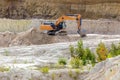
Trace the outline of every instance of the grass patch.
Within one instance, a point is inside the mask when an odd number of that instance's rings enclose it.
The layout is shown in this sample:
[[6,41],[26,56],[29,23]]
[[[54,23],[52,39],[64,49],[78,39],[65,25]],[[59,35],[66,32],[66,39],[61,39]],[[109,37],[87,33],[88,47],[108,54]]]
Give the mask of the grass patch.
[[5,72],[10,70],[10,68],[4,67],[0,67],[0,72]]
[[58,63],[60,65],[66,65],[67,64],[67,60],[64,58],[59,58]]
[[78,67],[82,66],[82,60],[81,60],[78,58],[71,58],[70,63],[70,64],[72,67],[73,68],[80,68]]
[[69,76],[72,77],[73,77],[73,74],[71,68],[68,72]]
[[43,73],[49,73],[49,67],[45,66],[45,67],[35,69],[41,71]]
[[55,80],[55,73],[52,73],[52,80]]
[[5,56],[9,56],[9,51],[7,50],[5,50],[4,53]]

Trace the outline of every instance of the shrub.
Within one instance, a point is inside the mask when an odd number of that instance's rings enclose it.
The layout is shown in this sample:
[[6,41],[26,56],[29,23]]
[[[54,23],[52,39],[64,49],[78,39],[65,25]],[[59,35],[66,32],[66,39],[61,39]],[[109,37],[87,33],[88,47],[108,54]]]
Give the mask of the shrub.
[[4,67],[0,67],[0,72],[3,72],[11,70],[9,69],[11,68]]
[[100,62],[101,61],[106,60],[108,52],[108,50],[105,45],[104,43],[100,42],[98,45],[97,49],[96,47],[96,52],[98,56],[97,60]]
[[5,56],[9,56],[9,51],[7,50],[5,50],[4,54],[5,52]]
[[[49,68],[46,66],[46,67],[43,67],[40,70],[43,73],[48,73],[49,72]],[[38,70],[39,70],[39,69]]]
[[111,58],[112,56],[110,52],[107,56],[107,58]]
[[80,60],[80,59],[76,57],[77,58],[71,58],[70,63],[73,69],[74,68],[79,68],[79,66],[82,66],[82,60]]
[[71,55],[71,57],[77,57],[81,58],[83,56],[84,52],[83,43],[81,39],[79,42],[78,40],[77,47],[78,48],[74,48],[74,46],[70,45],[70,48],[69,48]]
[[[69,49],[71,54],[72,59],[71,59],[70,63],[73,68],[78,68],[81,64],[84,65],[88,64],[92,64],[92,66],[94,66],[96,62],[96,57],[94,53],[92,52],[91,51],[89,48],[85,48],[83,47],[83,43],[81,39],[80,41],[78,41],[76,49],[74,46],[70,45]],[[104,43],[100,42],[98,45],[97,49],[96,47],[96,52],[98,56],[97,58],[98,62],[100,62],[104,60],[106,60],[106,58],[109,58],[120,55],[120,42],[118,45],[112,44],[109,53],[108,50],[105,45]]]
[[71,68],[68,72],[69,76],[72,77],[73,75],[73,74],[71,70]]
[[82,40],[78,41],[77,46],[75,49],[71,44],[70,46],[69,50],[70,48],[71,57],[76,57],[80,58],[83,57],[83,56],[85,52],[84,48],[83,47],[83,43]]
[[55,73],[52,73],[51,77],[52,75],[52,80],[55,80]]
[[59,58],[58,63],[58,64],[62,65],[66,65],[67,64],[67,60],[64,58]]
[[78,40],[76,51],[75,51],[77,55],[77,57],[81,58],[82,57],[84,56],[85,52],[85,51],[83,47],[83,43],[81,39],[79,42]]
[[80,69],[75,69],[76,75],[79,75],[80,73]]
[[70,44],[69,48],[71,55],[71,57],[74,57],[74,53],[75,49],[72,44],[71,46]]
[[112,43],[110,50],[110,51],[107,57],[109,58],[114,57],[120,55],[120,43],[117,45],[116,45]]
[[85,48],[83,47],[83,43],[81,39],[79,42],[78,40],[77,47],[78,48],[74,48],[71,44],[70,47],[71,57],[76,58],[76,57],[80,59],[81,61],[82,59],[82,64],[85,65],[88,63],[92,63],[92,65],[94,65],[96,61],[96,56],[95,58],[94,52],[93,54],[89,48]]
[[83,65],[86,65],[87,63],[90,64],[90,63],[94,66],[96,62],[96,58],[94,54],[94,52],[93,54],[89,48],[86,48],[85,51],[85,53],[82,59],[83,61]]

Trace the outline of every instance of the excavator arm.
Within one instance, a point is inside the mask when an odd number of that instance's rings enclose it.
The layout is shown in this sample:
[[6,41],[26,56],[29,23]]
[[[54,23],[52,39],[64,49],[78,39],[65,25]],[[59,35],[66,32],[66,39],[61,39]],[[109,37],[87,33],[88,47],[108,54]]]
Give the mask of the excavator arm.
[[79,31],[81,28],[81,15],[79,14],[67,14],[69,15],[64,15],[57,19],[56,24],[56,26],[60,24],[59,23],[64,21],[67,20],[76,20],[77,22],[77,27]]

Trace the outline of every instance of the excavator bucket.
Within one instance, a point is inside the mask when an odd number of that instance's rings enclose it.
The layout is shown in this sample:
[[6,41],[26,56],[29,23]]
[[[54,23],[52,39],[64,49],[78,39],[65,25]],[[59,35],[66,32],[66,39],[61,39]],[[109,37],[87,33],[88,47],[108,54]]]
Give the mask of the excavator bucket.
[[86,31],[84,30],[78,30],[77,33],[82,37],[86,37]]

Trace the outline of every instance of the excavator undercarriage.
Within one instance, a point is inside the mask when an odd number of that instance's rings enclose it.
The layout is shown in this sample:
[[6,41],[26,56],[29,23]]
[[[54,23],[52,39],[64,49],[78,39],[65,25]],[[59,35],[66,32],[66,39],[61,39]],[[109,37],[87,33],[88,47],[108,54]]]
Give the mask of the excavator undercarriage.
[[62,36],[67,35],[67,31],[61,31],[51,30],[46,33],[49,35],[58,35]]

